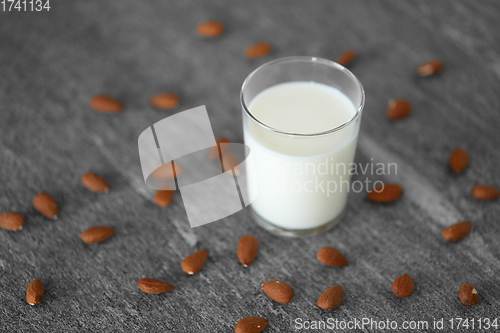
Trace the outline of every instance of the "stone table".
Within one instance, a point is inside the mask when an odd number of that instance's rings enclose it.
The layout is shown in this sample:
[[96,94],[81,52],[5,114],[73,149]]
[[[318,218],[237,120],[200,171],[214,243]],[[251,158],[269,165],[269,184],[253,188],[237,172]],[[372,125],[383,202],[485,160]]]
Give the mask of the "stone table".
[[[159,1],[94,1],[50,1],[50,12],[0,12],[0,212],[15,211],[25,214],[26,224],[21,232],[0,231],[0,330],[5,332],[138,331],[185,332],[231,332],[239,318],[258,315],[271,321],[265,332],[308,331],[297,327],[297,322],[372,318],[377,321],[436,320],[456,317],[495,318],[500,308],[499,263],[500,201],[478,202],[469,195],[472,187],[481,183],[500,187],[499,161],[500,45],[498,41],[500,3],[493,1],[326,1]],[[355,163],[397,163],[398,175],[367,177],[401,184],[405,191],[402,199],[391,205],[370,204],[365,192],[351,193],[345,218],[338,226],[320,235],[293,239],[274,236],[253,223],[248,208],[220,221],[190,229],[180,194],[168,208],[158,208],[153,201],[154,192],[144,186],[137,151],[137,136],[148,126],[176,112],[206,104],[216,137],[242,142],[239,90],[244,77],[258,66],[277,57],[307,55],[336,59],[345,49],[356,49],[357,57],[350,67],[365,87],[367,97]],[[292,284],[296,295],[290,304],[273,303],[261,290],[261,283],[275,278]],[[241,266],[235,254],[239,238],[250,233],[258,238],[261,246],[256,260],[248,269]],[[32,196],[43,191],[52,194],[61,208],[58,221],[42,217],[32,206]],[[117,97],[126,105],[120,114],[101,114],[89,108],[90,97],[102,93]],[[340,283],[346,292],[342,306],[330,312],[319,309],[315,301],[325,289]],[[343,268],[328,267],[316,261],[316,253],[322,246],[332,246],[343,252],[351,264]],[[96,225],[116,226],[116,235],[101,244],[85,245],[79,238],[82,231]],[[406,98],[414,105],[411,117],[392,123],[384,116],[389,99]],[[179,263],[192,252],[207,248],[211,254],[204,268],[193,277],[184,274]],[[157,110],[148,105],[149,97],[163,91],[174,91],[182,96],[182,105],[174,111]],[[148,295],[138,290],[137,281],[142,277],[160,278],[176,286],[174,291],[161,295]],[[441,238],[443,228],[466,219],[474,224],[470,235],[458,243],[448,243]],[[81,184],[81,176],[90,170],[106,177],[113,187],[109,194],[92,193]],[[213,39],[201,38],[196,31],[197,24],[209,19],[221,20],[227,26],[225,35]],[[415,292],[408,298],[396,298],[391,291],[392,280],[407,272],[415,280]],[[470,164],[463,174],[455,176],[447,163],[453,149],[462,148],[471,154]],[[30,280],[40,278],[46,288],[43,303],[31,308],[24,298]],[[457,288],[466,281],[478,289],[481,301],[471,308],[461,305]],[[442,59],[446,65],[442,74],[427,78],[417,77],[416,67],[431,59]],[[244,55],[247,46],[262,40],[273,43],[273,53],[250,61]],[[353,179],[363,180],[368,176],[360,174]]]

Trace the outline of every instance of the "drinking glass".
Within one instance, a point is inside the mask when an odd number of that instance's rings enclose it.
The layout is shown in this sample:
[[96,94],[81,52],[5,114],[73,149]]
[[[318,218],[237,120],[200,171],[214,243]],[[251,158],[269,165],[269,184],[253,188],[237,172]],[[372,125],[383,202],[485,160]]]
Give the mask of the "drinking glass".
[[[345,208],[350,187],[350,165],[354,160],[360,123],[365,99],[362,85],[350,71],[341,65],[332,61],[315,57],[287,57],[268,62],[250,73],[242,85],[240,97],[242,105],[244,141],[252,153],[255,172],[248,175],[249,197],[257,197],[250,206],[253,215],[258,224],[271,231],[282,235],[295,236],[312,234],[328,229],[340,221]],[[270,126],[253,114],[251,104],[253,99],[261,92],[279,84],[304,81],[318,83],[335,88],[346,96],[354,106],[355,114],[347,121],[340,124],[331,123],[328,130],[317,133],[289,133]],[[281,184],[289,184],[288,190]],[[333,104],[331,112],[336,112]],[[291,172],[302,168],[301,172]]]

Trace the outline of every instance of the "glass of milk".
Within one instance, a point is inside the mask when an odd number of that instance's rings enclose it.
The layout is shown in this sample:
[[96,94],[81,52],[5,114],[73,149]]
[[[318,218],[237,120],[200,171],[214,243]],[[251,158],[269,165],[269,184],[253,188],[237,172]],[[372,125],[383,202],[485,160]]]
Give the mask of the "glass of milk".
[[249,197],[257,197],[250,206],[256,221],[267,229],[283,235],[296,236],[316,233],[327,229],[339,222],[344,212],[350,187],[350,169],[354,159],[364,100],[364,93],[361,83],[348,69],[332,61],[314,57],[288,57],[269,62],[256,69],[244,81],[241,91],[241,101],[243,112],[244,141],[251,151],[255,172],[247,174]]

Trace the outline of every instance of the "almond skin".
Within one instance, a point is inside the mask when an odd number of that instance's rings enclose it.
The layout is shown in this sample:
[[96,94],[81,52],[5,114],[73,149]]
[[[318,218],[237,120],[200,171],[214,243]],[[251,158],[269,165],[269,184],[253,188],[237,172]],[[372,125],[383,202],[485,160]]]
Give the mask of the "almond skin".
[[204,250],[198,251],[194,253],[193,253],[183,260],[182,265],[182,270],[186,273],[191,275],[196,273],[201,270],[201,269],[204,265],[208,257],[208,250]]
[[394,99],[396,100],[391,100],[388,105],[387,112],[387,116],[390,120],[394,121],[402,119],[407,117],[410,115],[412,108],[411,104],[406,100],[402,99]]
[[259,333],[263,331],[268,325],[269,321],[267,319],[259,317],[247,317],[242,319],[236,324],[235,329],[235,333]]
[[469,156],[467,152],[461,149],[454,150],[450,157],[450,165],[454,173],[457,174],[461,173],[466,167],[468,163],[469,159]]
[[143,278],[138,281],[138,285],[141,290],[146,293],[151,294],[158,294],[165,293],[171,291],[175,289],[172,285],[166,282],[160,280],[148,278]]
[[221,22],[215,21],[209,21],[199,24],[197,29],[199,34],[208,37],[215,37],[221,35],[224,31],[225,30],[224,26]]
[[392,286],[392,290],[395,296],[400,297],[406,297],[412,294],[414,290],[414,283],[412,279],[408,274],[403,274],[405,275],[400,276],[393,282]]
[[110,188],[110,186],[108,182],[102,177],[94,173],[90,172],[85,174],[82,177],[82,181],[85,186],[89,189],[95,192],[109,192]]
[[81,235],[81,239],[87,244],[92,244],[99,243],[107,239],[113,235],[115,231],[115,227],[93,227],[84,231]]
[[43,215],[49,218],[57,219],[58,208],[56,203],[52,196],[46,193],[39,193],[34,197],[33,202],[34,205],[37,210]]
[[479,185],[475,187],[471,190],[471,194],[475,199],[484,201],[491,200],[498,198],[500,195],[500,191],[493,187],[485,185]]
[[225,138],[221,138],[215,142],[217,143],[209,149],[209,156],[211,159],[215,159],[220,158],[219,151],[219,146],[220,148],[222,153],[230,150],[230,146],[231,142],[229,139]]
[[246,267],[253,263],[255,259],[258,252],[259,244],[257,238],[251,235],[247,235],[240,238],[238,245],[237,252],[238,258],[242,265]]
[[338,58],[337,63],[341,64],[342,66],[346,66],[354,59],[356,54],[355,53],[353,50],[347,50]]
[[385,184],[375,188],[375,189],[368,193],[368,199],[375,203],[390,203],[395,201],[401,197],[403,190],[398,184]]
[[438,73],[442,71],[444,67],[444,65],[442,61],[438,60],[432,60],[430,61],[425,63],[418,67],[418,74],[423,77],[430,76]]
[[266,42],[260,42],[251,46],[247,49],[245,55],[249,58],[256,58],[261,57],[270,53],[272,49],[272,45],[270,43]]
[[317,301],[317,305],[321,308],[325,310],[332,310],[338,307],[342,302],[344,295],[344,291],[341,285],[337,285],[330,288],[323,292]]
[[465,283],[460,286],[459,291],[459,297],[463,305],[470,306],[477,304],[479,300],[479,295],[476,289],[469,283]]
[[175,192],[173,188],[173,187],[168,184],[162,185],[162,189],[158,190],[155,195],[154,200],[156,204],[160,207],[165,207],[170,205],[173,200],[173,199]]
[[24,217],[22,214],[14,212],[6,212],[1,214],[0,215],[0,227],[1,227],[7,230],[14,231],[22,229],[23,226],[25,221],[24,222]]
[[26,296],[26,300],[28,304],[33,305],[39,304],[43,300],[44,292],[44,288],[42,282],[38,279],[36,279],[31,281],[27,289]]
[[292,299],[294,295],[294,292],[292,288],[288,283],[281,281],[276,280],[272,280],[263,283],[262,288],[265,294],[273,300],[280,303],[289,303]]
[[318,260],[325,264],[329,266],[339,267],[348,265],[348,262],[341,252],[332,247],[323,247],[318,251],[317,256]]
[[180,98],[177,94],[171,93],[163,93],[156,95],[151,98],[150,103],[153,106],[160,109],[172,109],[176,107],[180,104]]
[[103,95],[97,95],[92,98],[90,104],[93,109],[97,111],[102,112],[117,113],[122,111],[123,109],[123,104],[119,101],[109,96]]
[[448,241],[450,242],[454,242],[462,239],[466,236],[468,235],[471,230],[471,222],[461,222],[448,227],[442,232],[442,237]]

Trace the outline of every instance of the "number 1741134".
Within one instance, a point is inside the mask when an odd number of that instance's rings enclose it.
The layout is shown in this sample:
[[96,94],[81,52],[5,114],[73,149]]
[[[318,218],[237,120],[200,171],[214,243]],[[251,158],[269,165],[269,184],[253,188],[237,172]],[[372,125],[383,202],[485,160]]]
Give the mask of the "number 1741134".
[[31,12],[35,11],[39,12],[44,11],[49,11],[50,7],[49,0],[0,0],[0,7],[4,12],[9,11],[17,11],[21,12],[22,11],[26,12],[31,11]]

